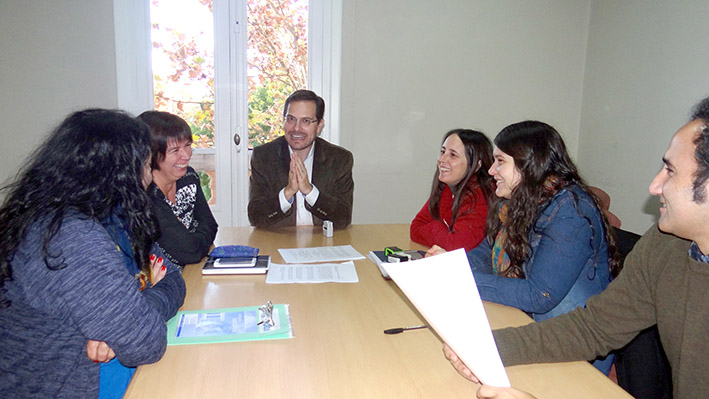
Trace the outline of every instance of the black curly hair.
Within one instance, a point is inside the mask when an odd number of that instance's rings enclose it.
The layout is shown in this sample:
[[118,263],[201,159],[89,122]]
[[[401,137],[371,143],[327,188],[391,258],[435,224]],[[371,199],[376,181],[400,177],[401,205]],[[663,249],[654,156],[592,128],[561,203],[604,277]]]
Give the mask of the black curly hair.
[[150,247],[159,234],[156,220],[150,209],[150,200],[143,186],[143,175],[146,161],[150,160],[151,142],[149,128],[142,122],[122,111],[99,109],[87,109],[70,114],[30,156],[14,181],[0,189],[6,195],[0,211],[0,226],[4,227],[0,241],[0,309],[10,305],[3,288],[5,281],[12,278],[11,260],[32,225],[39,222],[44,224],[40,255],[48,269],[57,270],[67,267],[62,254],[49,252],[49,243],[59,230],[65,217],[72,212],[100,222],[115,213],[125,222],[137,263],[142,269],[148,271],[148,259]]
[[709,178],[709,97],[700,101],[693,109],[691,115],[691,120],[702,120],[703,126],[694,140],[695,148],[695,160],[698,166],[695,175],[693,183],[693,201],[697,203],[703,203],[707,200],[705,192],[705,187]]

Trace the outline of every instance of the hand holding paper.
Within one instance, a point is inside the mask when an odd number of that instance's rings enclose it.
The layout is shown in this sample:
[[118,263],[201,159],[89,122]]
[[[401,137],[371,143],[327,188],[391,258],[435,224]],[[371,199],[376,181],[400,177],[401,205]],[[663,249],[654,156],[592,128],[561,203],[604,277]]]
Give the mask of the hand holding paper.
[[467,367],[453,350],[448,345],[444,343],[443,346],[443,352],[445,357],[450,361],[452,365],[460,375],[469,380],[475,383],[480,383],[480,381],[474,373]]
[[464,250],[460,249],[423,259],[404,263],[388,263],[382,264],[389,275],[444,341],[481,382],[487,385],[509,388],[510,384],[498,353],[479,293]]

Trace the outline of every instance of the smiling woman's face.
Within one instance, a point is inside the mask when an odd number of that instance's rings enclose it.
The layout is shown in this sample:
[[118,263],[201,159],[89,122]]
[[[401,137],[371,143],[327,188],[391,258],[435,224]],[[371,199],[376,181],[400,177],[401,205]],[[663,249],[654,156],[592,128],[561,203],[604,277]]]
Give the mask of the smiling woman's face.
[[511,156],[501,151],[499,148],[495,147],[493,153],[494,162],[488,171],[489,174],[494,178],[496,185],[496,189],[495,194],[499,197],[507,199],[510,199],[512,192],[521,180],[521,174],[519,170],[515,165],[514,160]]
[[161,176],[161,181],[174,182],[186,174],[187,167],[191,158],[192,152],[191,142],[184,140],[179,141],[175,140],[169,140],[166,146],[165,157],[158,165],[159,169],[153,170],[153,174]]
[[466,155],[464,144],[457,134],[452,134],[447,137],[442,146],[440,154],[438,158],[439,181],[447,184],[453,186],[459,183],[464,178],[467,171],[467,165],[468,161]]

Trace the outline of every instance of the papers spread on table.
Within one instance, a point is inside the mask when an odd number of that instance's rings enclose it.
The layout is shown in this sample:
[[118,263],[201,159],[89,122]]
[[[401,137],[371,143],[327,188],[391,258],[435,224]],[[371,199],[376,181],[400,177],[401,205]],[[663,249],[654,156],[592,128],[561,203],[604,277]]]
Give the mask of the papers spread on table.
[[383,263],[382,265],[390,276],[439,335],[484,384],[502,387],[509,387],[510,383],[502,364],[480,296],[464,250],[464,248],[419,260],[401,263]]
[[358,252],[350,245],[343,245],[339,246],[317,247],[306,248],[277,249],[286,263],[300,263],[330,262],[365,259],[365,257]]
[[349,261],[339,264],[335,263],[313,264],[291,264],[285,265],[272,263],[266,278],[266,284],[305,283],[322,283],[326,282],[349,283],[356,283],[359,281],[353,261]]
[[267,323],[260,323],[261,317],[259,306],[228,308],[209,310],[180,311],[167,323],[168,333],[168,345],[176,345],[229,342],[278,339],[293,338],[289,309],[289,304],[277,304],[273,306],[272,313],[273,327]]

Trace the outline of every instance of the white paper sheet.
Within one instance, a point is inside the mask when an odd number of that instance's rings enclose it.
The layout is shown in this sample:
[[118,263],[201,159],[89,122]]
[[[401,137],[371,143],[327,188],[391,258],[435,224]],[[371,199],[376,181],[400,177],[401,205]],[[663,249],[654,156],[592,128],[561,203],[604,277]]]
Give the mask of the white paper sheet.
[[266,284],[306,283],[322,283],[326,282],[349,283],[355,283],[359,282],[354,263],[351,261],[339,264],[335,263],[315,264],[291,264],[285,265],[272,263],[266,278]]
[[383,267],[400,288],[438,334],[456,353],[460,358],[484,384],[502,387],[509,387],[510,383],[499,356],[485,311],[464,250],[464,248],[420,260],[400,263],[383,263]]
[[358,252],[350,245],[344,245],[340,246],[318,247],[305,248],[277,249],[286,263],[304,263],[329,262],[353,260],[364,259],[365,257]]

